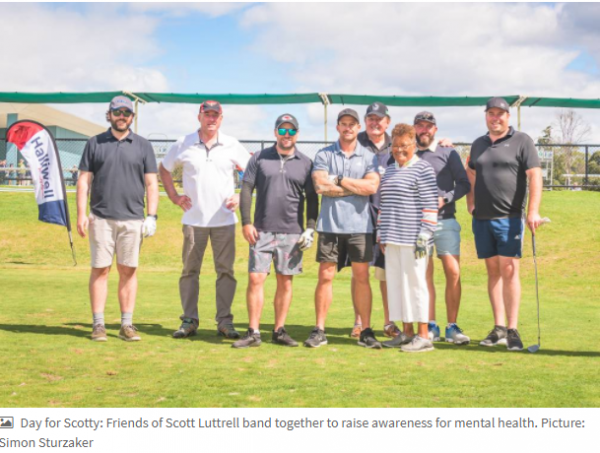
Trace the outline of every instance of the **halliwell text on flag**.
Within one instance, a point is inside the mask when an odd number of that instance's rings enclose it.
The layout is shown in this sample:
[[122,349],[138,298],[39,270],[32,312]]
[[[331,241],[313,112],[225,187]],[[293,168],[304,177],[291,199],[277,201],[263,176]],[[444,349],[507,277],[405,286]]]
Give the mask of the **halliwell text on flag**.
[[53,137],[49,131],[42,125],[36,122],[28,120],[22,120],[11,125],[7,132],[7,142],[13,143],[27,161],[30,170],[35,192],[36,199],[39,209],[39,221],[66,226],[70,230],[68,210],[66,200],[64,184],[60,160]]

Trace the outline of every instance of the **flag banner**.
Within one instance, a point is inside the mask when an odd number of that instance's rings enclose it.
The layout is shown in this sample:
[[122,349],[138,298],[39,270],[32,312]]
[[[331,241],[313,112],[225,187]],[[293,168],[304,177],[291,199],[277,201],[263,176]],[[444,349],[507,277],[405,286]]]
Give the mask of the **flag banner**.
[[39,221],[65,226],[70,230],[69,216],[67,211],[64,184],[60,160],[53,136],[44,126],[36,122],[28,120],[16,121],[8,128],[6,138],[7,142],[13,143],[27,161],[31,174],[37,203],[39,208]]

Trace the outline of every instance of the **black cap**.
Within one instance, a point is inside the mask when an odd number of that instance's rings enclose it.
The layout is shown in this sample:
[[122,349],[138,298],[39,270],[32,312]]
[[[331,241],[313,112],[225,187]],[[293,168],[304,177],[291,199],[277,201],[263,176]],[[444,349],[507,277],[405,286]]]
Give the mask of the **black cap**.
[[222,113],[222,108],[220,103],[216,101],[211,100],[207,100],[202,103],[200,107],[200,113],[203,113],[209,111],[214,111],[218,113]]
[[281,114],[276,120],[275,125],[275,129],[280,128],[281,124],[288,123],[292,124],[296,129],[299,129],[299,125],[297,120],[293,115],[289,114]]
[[435,116],[430,112],[426,111],[422,111],[417,114],[414,119],[414,123],[412,124],[417,124],[417,122],[421,121],[425,121],[430,123],[434,125],[437,125]]
[[509,105],[505,99],[500,97],[491,97],[487,102],[485,111],[487,112],[489,109],[494,108],[498,108],[503,110],[507,112],[509,112]]
[[387,108],[383,103],[379,102],[375,102],[368,106],[365,117],[366,116],[372,115],[376,115],[381,118],[385,116],[389,117],[390,116]]
[[348,109],[344,109],[340,112],[339,112],[337,121],[339,122],[340,119],[344,116],[350,116],[355,119],[360,124],[360,120],[357,112],[353,109],[347,108]]

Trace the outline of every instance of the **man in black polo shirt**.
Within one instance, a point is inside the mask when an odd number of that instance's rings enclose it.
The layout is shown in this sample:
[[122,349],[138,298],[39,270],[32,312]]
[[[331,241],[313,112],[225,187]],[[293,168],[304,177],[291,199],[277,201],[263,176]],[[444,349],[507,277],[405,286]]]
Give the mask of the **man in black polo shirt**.
[[479,138],[473,143],[467,169],[467,174],[471,183],[471,190],[467,197],[468,210],[473,216],[473,228],[478,258],[486,260],[488,279],[488,291],[496,324],[486,338],[480,342],[480,346],[493,346],[506,343],[508,351],[519,351],[524,348],[517,329],[521,290],[519,271],[519,261],[521,257],[524,231],[523,217],[527,190],[529,184],[529,200],[526,218],[527,224],[533,234],[541,223],[539,212],[542,193],[542,180],[540,164],[536,148],[530,137],[509,127],[510,113],[508,103],[502,98],[491,98],[486,104],[486,121],[489,133]]
[[[156,228],[158,198],[157,165],[151,143],[129,130],[134,117],[133,104],[126,96],[117,96],[110,103],[107,118],[111,125],[108,131],[92,138],[87,142],[79,167],[79,176],[77,186],[77,231],[84,238],[89,225],[91,257],[91,273],[89,287],[93,316],[92,341],[107,341],[104,319],[104,310],[106,302],[108,276],[116,252],[119,277],[119,287],[118,294],[122,317],[119,337],[126,341],[139,341],[140,337],[132,321],[137,291],[137,269],[142,238],[154,235]],[[89,218],[86,214],[87,202],[91,185],[90,213]],[[144,192],[147,196],[147,216],[144,221]]]
[[[284,327],[291,300],[293,276],[302,273],[302,252],[312,246],[315,224],[318,213],[318,197],[314,189],[311,176],[312,170],[312,161],[295,148],[299,129],[297,119],[289,114],[282,114],[275,122],[276,145],[256,153],[250,160],[243,177],[240,205],[244,237],[250,245],[249,262],[249,281],[247,291],[247,305],[249,316],[249,328],[245,335],[233,344],[234,348],[256,347],[261,344],[259,326],[264,300],[264,283],[274,262],[277,280],[277,288],[274,300],[275,320],[272,336],[273,343],[295,347],[299,344],[289,336]],[[254,224],[251,220],[252,191],[257,190]],[[303,228],[305,198],[307,206],[307,229]]]

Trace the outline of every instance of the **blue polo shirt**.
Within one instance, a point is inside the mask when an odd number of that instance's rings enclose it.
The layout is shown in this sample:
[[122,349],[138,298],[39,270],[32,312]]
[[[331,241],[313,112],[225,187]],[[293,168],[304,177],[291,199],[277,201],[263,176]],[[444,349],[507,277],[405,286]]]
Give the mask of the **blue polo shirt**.
[[[373,227],[369,206],[369,196],[350,195],[345,197],[322,197],[321,208],[317,224],[317,231],[324,233],[347,234],[361,234],[372,233]],[[342,176],[355,179],[362,179],[368,174],[378,171],[378,161],[376,156],[370,151],[358,143],[354,152],[350,157],[346,157],[340,146],[338,141],[333,144],[322,149],[316,154],[313,164],[313,171],[327,171],[329,175]]]

